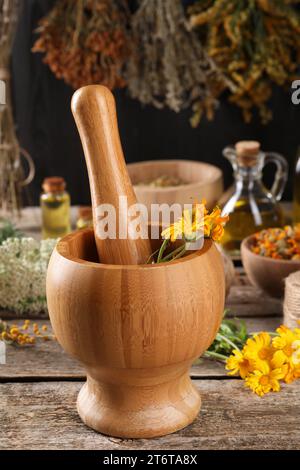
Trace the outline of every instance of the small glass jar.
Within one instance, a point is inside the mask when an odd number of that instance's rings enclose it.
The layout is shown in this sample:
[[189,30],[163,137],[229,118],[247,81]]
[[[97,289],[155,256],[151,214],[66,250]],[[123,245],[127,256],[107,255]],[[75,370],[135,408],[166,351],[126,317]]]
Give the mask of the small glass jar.
[[40,197],[40,201],[42,216],[42,239],[51,238],[59,238],[64,236],[71,231],[70,216],[70,196],[66,190],[65,191],[66,184],[64,179],[60,177],[50,177],[45,179],[42,186],[43,192]]
[[80,206],[78,209],[78,218],[76,224],[77,229],[81,229],[90,227],[93,225],[93,221],[92,208],[89,206]]

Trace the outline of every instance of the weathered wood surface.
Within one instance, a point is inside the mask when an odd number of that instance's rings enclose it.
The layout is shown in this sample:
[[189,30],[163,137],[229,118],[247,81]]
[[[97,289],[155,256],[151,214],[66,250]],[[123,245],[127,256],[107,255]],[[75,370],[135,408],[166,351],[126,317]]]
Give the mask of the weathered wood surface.
[[[76,411],[76,397],[85,377],[83,368],[74,360],[66,355],[56,341],[40,342],[33,348],[18,348],[7,345],[7,365],[0,365],[0,414],[1,418],[0,439],[0,449],[89,449],[122,450],[141,449],[150,450],[161,449],[165,450],[188,449],[300,449],[300,381],[288,386],[283,386],[283,390],[277,394],[270,394],[262,398],[257,397],[249,390],[244,388],[243,381],[227,376],[223,364],[203,359],[191,368],[191,375],[202,394],[203,404],[200,415],[192,425],[177,433],[157,439],[145,440],[123,440],[111,438],[98,434],[83,425]],[[249,331],[274,330],[281,323],[282,306],[279,300],[270,298],[250,285],[242,269],[238,267],[236,279],[226,303],[233,316],[244,317]],[[39,222],[32,223],[32,212],[37,222],[40,216],[39,209],[28,208],[23,219],[23,229],[38,239],[39,235],[37,228]],[[0,318],[14,318],[15,314],[0,312]],[[50,325],[47,320],[40,320],[36,323]],[[72,209],[72,217],[74,221],[76,209]]]
[[[8,345],[6,349],[6,365],[0,365],[0,382],[11,381],[19,381],[23,379],[48,380],[59,378],[63,380],[70,379],[83,380],[85,376],[84,368],[76,361],[68,356],[56,341],[39,341],[36,346],[22,347],[23,348]],[[192,367],[191,372],[191,376],[195,378],[200,377],[226,377],[226,372],[222,363],[205,359],[200,359],[200,363]],[[264,330],[269,331],[274,331],[280,324],[280,318],[274,317],[265,319],[247,318],[245,319],[249,332]],[[52,331],[51,326],[49,321],[37,321],[38,325],[47,325],[50,334]],[[19,320],[14,322],[20,324]]]
[[186,450],[207,449],[300,449],[300,383],[296,382],[283,388],[281,392],[260,398],[244,387],[242,380],[196,380],[195,384],[202,394],[202,410],[194,423],[183,430],[171,435],[151,440],[123,440],[110,438],[96,433],[83,425],[76,411],[76,398],[82,383],[67,382],[2,384],[0,388],[0,410],[1,416],[0,449],[103,449],[107,450],[158,449],[169,450],[182,449]]
[[257,317],[278,316],[282,316],[282,300],[270,297],[255,287],[248,284],[244,285],[234,285],[232,286],[228,297],[226,301],[226,306],[229,310],[228,316],[245,317]]

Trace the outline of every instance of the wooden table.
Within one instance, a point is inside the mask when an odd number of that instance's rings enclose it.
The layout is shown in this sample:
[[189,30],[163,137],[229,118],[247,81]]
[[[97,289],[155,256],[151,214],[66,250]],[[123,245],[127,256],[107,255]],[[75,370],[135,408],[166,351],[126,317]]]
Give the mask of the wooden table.
[[[148,450],[245,449],[300,449],[300,381],[282,387],[282,391],[260,398],[244,387],[242,380],[227,376],[223,364],[205,360],[192,367],[191,374],[195,384],[201,393],[203,403],[201,412],[195,422],[183,430],[171,435],[155,439],[127,440],[112,438],[99,434],[86,427],[81,421],[76,411],[76,398],[85,378],[83,369],[77,362],[67,356],[56,341],[42,342],[32,348],[17,348],[7,345],[7,365],[0,365],[0,449],[63,449]],[[232,315],[244,318],[250,331],[273,330],[281,324],[281,302],[267,297],[248,284],[247,280],[241,270],[237,274],[236,284],[232,288],[227,303]],[[49,321],[39,320],[39,324],[47,324],[51,329]]]

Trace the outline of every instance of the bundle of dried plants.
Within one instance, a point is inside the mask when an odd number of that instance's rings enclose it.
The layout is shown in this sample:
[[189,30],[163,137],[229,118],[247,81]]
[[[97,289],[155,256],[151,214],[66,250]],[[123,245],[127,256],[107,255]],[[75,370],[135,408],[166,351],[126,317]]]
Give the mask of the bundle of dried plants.
[[132,32],[132,51],[127,65],[126,78],[131,96],[138,99],[145,104],[150,104],[160,108],[166,106],[177,112],[188,106],[192,105],[195,114],[191,124],[197,125],[204,110],[208,118],[212,118],[217,102],[217,97],[225,86],[222,76],[212,61],[205,52],[198,37],[191,29],[187,22],[181,0],[143,0],[140,5],[131,22]]
[[251,121],[253,109],[258,108],[262,122],[266,123],[271,119],[272,113],[268,106],[274,84],[289,87],[296,74],[300,58],[300,25],[299,0],[196,0],[195,5],[190,8],[190,24],[197,29],[200,38],[204,39],[208,54],[215,61],[226,76],[235,85],[230,100],[241,108],[246,122]]
[[[19,0],[0,0],[0,80],[5,83],[6,95],[6,104],[0,108],[0,208],[1,214],[16,213],[19,211],[21,204],[21,188],[32,180],[34,173],[33,163],[26,151],[20,150],[19,144],[16,136],[12,109],[11,98],[10,65],[11,52],[15,29],[17,23],[19,8]],[[25,181],[21,163],[21,153],[23,153],[27,159],[30,166],[30,173],[28,177]]]
[[127,58],[129,49],[127,33],[128,15],[127,4],[125,0],[58,0],[48,15],[41,20],[38,30],[39,36],[32,51],[45,53],[44,61],[50,68],[57,78],[62,79],[75,89],[88,84],[99,83],[107,86],[111,89],[124,86],[125,83],[121,73],[124,62]]

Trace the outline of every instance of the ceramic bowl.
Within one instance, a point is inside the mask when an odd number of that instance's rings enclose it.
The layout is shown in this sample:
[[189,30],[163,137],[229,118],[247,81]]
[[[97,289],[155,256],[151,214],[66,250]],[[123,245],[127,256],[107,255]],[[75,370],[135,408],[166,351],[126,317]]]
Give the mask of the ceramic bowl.
[[255,254],[251,250],[251,246],[255,243],[254,235],[251,235],[243,240],[241,247],[241,255],[244,268],[247,275],[250,281],[254,286],[258,287],[271,296],[281,298],[284,294],[284,279],[290,274],[296,271],[300,270],[300,260],[279,260]]

